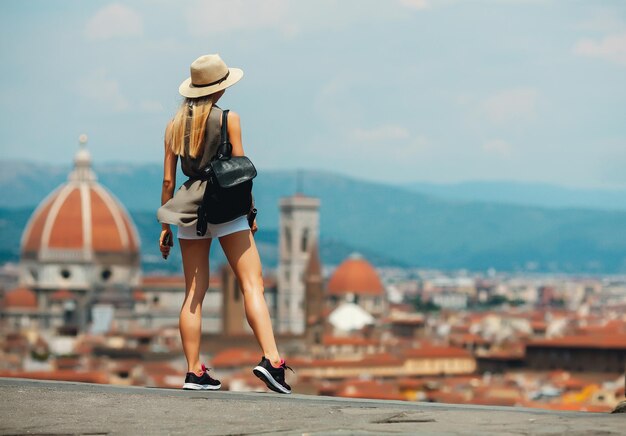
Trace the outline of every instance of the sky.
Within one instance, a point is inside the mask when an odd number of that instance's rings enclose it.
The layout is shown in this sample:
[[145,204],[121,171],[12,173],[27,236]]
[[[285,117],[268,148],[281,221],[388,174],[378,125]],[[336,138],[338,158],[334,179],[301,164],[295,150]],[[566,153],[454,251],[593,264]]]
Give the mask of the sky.
[[387,183],[431,182],[446,183],[473,180],[502,180],[552,183],[571,187],[624,189],[626,179],[626,1],[532,0],[332,0],[126,1],[0,1],[0,159],[69,164],[78,147],[78,135],[86,132],[94,162],[162,163],[164,127],[181,102],[177,86],[189,76],[189,64],[200,55],[218,52],[228,65],[244,69],[244,79],[227,90],[219,105],[241,114],[244,150],[259,170],[316,169]]

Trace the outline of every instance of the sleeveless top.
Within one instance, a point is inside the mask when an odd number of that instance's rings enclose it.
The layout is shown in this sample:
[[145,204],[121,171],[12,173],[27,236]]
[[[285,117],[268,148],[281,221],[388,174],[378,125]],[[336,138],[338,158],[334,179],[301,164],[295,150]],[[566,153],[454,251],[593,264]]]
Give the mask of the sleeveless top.
[[207,121],[202,154],[194,158],[189,156],[189,145],[185,143],[185,156],[179,156],[183,173],[189,178],[181,185],[172,198],[160,207],[157,212],[157,218],[159,222],[182,226],[191,226],[196,224],[197,218],[197,210],[202,201],[206,184],[206,180],[201,180],[202,171],[209,163],[217,151],[221,137],[221,122],[222,110],[216,106],[212,106]]

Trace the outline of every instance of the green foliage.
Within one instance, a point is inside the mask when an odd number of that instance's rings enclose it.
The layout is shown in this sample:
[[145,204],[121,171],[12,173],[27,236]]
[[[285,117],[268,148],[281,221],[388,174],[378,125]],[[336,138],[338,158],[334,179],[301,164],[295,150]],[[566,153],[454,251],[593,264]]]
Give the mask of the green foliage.
[[437,312],[441,310],[440,306],[436,305],[436,304],[429,300],[429,301],[424,302],[421,296],[422,295],[418,295],[413,297],[410,302],[413,306],[417,312],[423,312],[421,313],[432,312]]

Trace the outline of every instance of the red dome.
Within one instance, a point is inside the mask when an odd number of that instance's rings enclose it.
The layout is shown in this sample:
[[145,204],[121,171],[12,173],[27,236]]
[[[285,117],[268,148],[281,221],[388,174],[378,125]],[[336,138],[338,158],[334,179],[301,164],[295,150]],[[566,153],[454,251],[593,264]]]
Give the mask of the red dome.
[[95,177],[89,168],[89,155],[78,153],[76,170],[70,175],[69,181],[54,191],[40,205],[33,214],[22,236],[21,250],[23,256],[36,258],[40,252],[79,251],[85,253],[109,253],[137,256],[139,252],[139,239],[131,219],[123,207],[106,189],[96,182]]
[[27,288],[16,288],[6,293],[3,299],[3,304],[2,304],[4,308],[22,308],[35,309],[38,307],[36,294],[31,290]]
[[351,293],[361,295],[383,296],[385,291],[378,275],[370,263],[358,255],[353,255],[340,264],[331,277],[328,283],[327,288],[329,295],[337,295]]

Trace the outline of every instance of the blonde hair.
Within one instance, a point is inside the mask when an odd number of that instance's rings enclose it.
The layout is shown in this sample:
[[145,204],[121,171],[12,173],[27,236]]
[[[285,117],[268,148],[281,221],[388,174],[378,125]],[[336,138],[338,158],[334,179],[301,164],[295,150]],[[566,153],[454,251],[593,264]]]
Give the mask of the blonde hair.
[[[184,156],[186,152],[185,146],[188,140],[188,152],[190,157],[195,158],[201,153],[204,141],[206,122],[213,105],[213,94],[207,96],[196,98],[185,98],[183,102],[172,120],[172,125],[170,141],[170,146],[175,155]],[[189,128],[186,127],[189,123]]]

